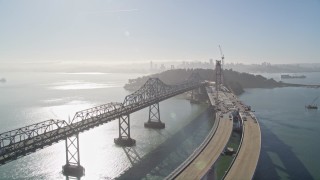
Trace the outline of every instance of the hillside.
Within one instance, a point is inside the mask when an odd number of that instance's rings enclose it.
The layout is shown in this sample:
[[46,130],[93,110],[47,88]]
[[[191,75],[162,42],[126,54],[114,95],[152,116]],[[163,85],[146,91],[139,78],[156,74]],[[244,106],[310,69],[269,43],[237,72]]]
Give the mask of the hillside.
[[[123,88],[130,90],[135,90],[142,86],[150,77],[156,77],[163,81],[164,83],[169,84],[175,84],[180,83],[188,79],[189,76],[193,73],[199,73],[200,77],[204,80],[215,81],[215,71],[211,69],[173,69],[175,70],[170,70],[148,76],[145,76],[134,79],[129,79],[129,82]],[[283,86],[283,84],[272,79],[268,79],[260,75],[254,75],[246,73],[242,73],[231,70],[224,70],[223,75],[224,83],[228,88],[232,89],[233,92],[238,95],[244,92],[244,88],[270,88],[279,87]]]

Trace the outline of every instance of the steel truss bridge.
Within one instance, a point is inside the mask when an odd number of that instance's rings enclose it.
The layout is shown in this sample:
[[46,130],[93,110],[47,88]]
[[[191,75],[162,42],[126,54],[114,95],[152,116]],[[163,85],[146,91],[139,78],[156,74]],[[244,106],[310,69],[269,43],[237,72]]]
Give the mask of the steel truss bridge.
[[67,176],[81,177],[84,173],[84,168],[80,165],[79,144],[79,133],[90,129],[119,118],[119,137],[114,139],[115,144],[122,146],[131,146],[135,145],[135,140],[130,137],[130,114],[149,106],[149,121],[145,123],[145,127],[154,128],[164,128],[165,126],[160,119],[159,102],[185,92],[202,88],[207,84],[201,81],[198,74],[192,74],[188,80],[180,84],[174,85],[167,85],[157,78],[150,78],[140,89],[129,95],[127,95],[122,103],[113,102],[77,112],[70,122],[63,120],[56,120],[52,119],[23,127],[0,134],[0,166],[4,164],[32,153],[40,149],[44,148],[65,139],[66,151],[66,165],[63,166],[63,173]]

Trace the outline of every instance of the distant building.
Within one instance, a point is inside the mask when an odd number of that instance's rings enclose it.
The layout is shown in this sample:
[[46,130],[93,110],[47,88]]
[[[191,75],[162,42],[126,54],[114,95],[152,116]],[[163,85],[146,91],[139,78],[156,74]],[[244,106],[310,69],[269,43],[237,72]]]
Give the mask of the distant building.
[[160,71],[165,71],[165,69],[166,69],[164,64],[161,64],[160,69]]
[[153,63],[154,62],[150,61],[150,70],[153,70]]

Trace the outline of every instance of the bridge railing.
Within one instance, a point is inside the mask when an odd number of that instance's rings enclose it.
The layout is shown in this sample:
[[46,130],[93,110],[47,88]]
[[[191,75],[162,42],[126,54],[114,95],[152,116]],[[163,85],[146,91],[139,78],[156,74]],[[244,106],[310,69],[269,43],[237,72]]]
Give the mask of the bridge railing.
[[50,119],[52,120],[49,120],[37,123],[20,128],[6,132],[0,134],[0,147],[2,154],[5,150],[6,151],[18,148],[24,146],[21,142],[32,139],[32,143],[39,140],[39,141],[43,139],[48,138],[49,134],[47,133],[55,131],[59,129],[67,126],[67,123],[63,120],[56,120]]

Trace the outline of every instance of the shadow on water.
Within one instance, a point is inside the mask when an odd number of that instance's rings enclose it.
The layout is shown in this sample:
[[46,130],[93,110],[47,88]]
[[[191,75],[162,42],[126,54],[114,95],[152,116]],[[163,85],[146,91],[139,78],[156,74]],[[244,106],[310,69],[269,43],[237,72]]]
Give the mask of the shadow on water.
[[136,148],[134,147],[125,147],[121,148],[123,149],[125,153],[131,164],[132,165],[134,165],[141,161],[141,157],[140,156],[136,150]]
[[[139,156],[137,159],[137,154],[132,149],[128,149],[124,148],[125,153],[129,159],[133,166],[120,175],[117,179],[141,179],[150,177],[155,176],[153,177],[163,178],[165,177],[184,161],[203,140],[211,128],[208,124],[208,119],[212,120],[213,115],[214,111],[209,108],[207,110],[186,126],[178,132],[172,136],[154,150],[141,159]],[[213,122],[209,124],[212,126]],[[205,129],[202,127],[206,127]],[[132,154],[133,151],[133,157]]]
[[272,122],[280,126],[282,126],[287,128],[296,129],[302,129],[308,131],[315,131],[314,128],[309,128],[300,126],[287,123],[285,123],[278,121],[274,121]]
[[[286,144],[282,141],[269,129],[264,125],[261,122],[260,125],[262,136],[261,150],[259,162],[256,171],[254,179],[257,180],[271,180],[283,179],[302,180],[300,179],[308,180],[313,178],[307,169],[294,153],[291,149],[291,147]],[[281,162],[281,164],[274,163],[275,158],[270,157],[274,155],[278,157]]]

